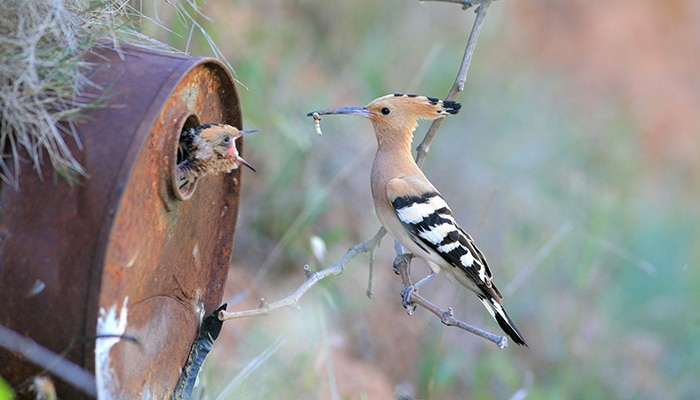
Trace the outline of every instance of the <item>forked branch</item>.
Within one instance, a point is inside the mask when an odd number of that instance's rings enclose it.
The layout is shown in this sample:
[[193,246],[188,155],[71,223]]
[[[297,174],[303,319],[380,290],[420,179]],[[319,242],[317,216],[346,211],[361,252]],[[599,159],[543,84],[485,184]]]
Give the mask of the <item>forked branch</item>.
[[[272,303],[268,303],[263,299],[256,309],[234,312],[221,311],[218,316],[222,320],[267,314],[272,311],[285,307],[296,306],[303,295],[314,285],[319,281],[327,277],[341,274],[346,264],[360,253],[370,253],[370,267],[373,263],[375,250],[387,231],[382,227],[372,238],[349,249],[339,261],[320,271],[312,271],[308,266],[304,267],[306,278],[300,287],[291,295]],[[473,5],[479,4],[476,10],[476,17],[465,49],[460,68],[454,83],[445,99],[454,100],[459,92],[464,89],[467,74],[481,28],[488,8],[493,0],[427,0],[431,1],[440,1],[461,4],[465,10]],[[455,326],[484,338],[503,348],[507,346],[507,337],[495,335],[465,323],[455,317],[452,309],[443,310],[414,291],[410,294],[411,305],[406,307],[410,314],[417,304],[436,315],[446,326]],[[418,147],[416,159],[416,163],[421,167],[428,153],[432,142],[440,126],[442,119],[437,119],[432,124]],[[409,271],[411,255],[403,253],[402,248],[398,245],[397,256],[394,262],[394,268],[400,275],[405,288],[412,288]],[[367,293],[371,297],[372,273],[370,268],[370,277]]]
[[223,310],[219,312],[219,319],[224,320],[261,315],[266,315],[272,311],[286,307],[296,306],[303,295],[313,286],[319,281],[330,276],[340,275],[347,263],[359,254],[364,253],[370,253],[371,256],[378,246],[386,232],[382,227],[373,238],[358,244],[349,249],[340,260],[328,267],[320,271],[314,271],[307,265],[303,267],[307,278],[295,292],[288,296],[272,303],[268,303],[262,298],[260,304],[256,309],[233,312],[229,312]]
[[[449,326],[454,326],[474,334],[492,342],[502,349],[508,346],[508,342],[506,337],[496,335],[466,323],[454,317],[454,312],[451,307],[446,310],[442,309],[419,294],[414,290],[410,295],[411,304],[406,306],[407,312],[411,315],[416,305],[421,306],[439,318],[444,325]],[[413,256],[409,253],[402,253],[395,258],[394,263],[394,270],[399,274],[406,289],[412,289],[413,284],[410,278],[409,272],[410,261]]]
[[[439,1],[462,4],[464,11],[473,5],[480,4],[475,11],[476,15],[467,43],[458,74],[445,100],[454,100],[459,92],[464,90],[468,71],[474,51],[488,8],[493,0],[428,0],[432,1]],[[460,328],[491,341],[501,348],[507,347],[507,337],[495,335],[465,323],[455,318],[452,308],[443,310],[414,291],[410,296],[411,304],[406,306],[407,312],[412,313],[415,305],[419,305],[437,316],[443,324]],[[410,289],[413,285],[410,279],[410,264],[412,257],[403,252],[403,247],[399,245],[397,249],[397,255],[394,262],[394,268],[401,277],[405,290]],[[435,119],[417,149],[416,162],[418,166],[422,167],[431,145],[441,125],[443,119]]]

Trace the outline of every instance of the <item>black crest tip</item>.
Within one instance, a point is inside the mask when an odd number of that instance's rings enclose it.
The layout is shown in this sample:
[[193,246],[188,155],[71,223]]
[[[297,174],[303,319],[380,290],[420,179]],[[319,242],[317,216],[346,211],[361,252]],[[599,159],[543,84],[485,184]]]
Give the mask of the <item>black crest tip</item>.
[[458,113],[461,108],[461,104],[457,102],[453,101],[443,101],[443,108],[444,106],[446,112],[453,115]]

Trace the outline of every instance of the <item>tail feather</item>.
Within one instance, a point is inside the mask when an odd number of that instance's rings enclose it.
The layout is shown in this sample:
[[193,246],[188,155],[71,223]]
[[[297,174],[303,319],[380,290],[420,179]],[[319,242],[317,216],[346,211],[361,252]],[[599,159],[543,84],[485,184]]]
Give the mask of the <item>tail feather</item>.
[[527,346],[526,342],[514,323],[507,314],[501,303],[491,296],[488,298],[481,294],[477,294],[480,300],[505,333],[518,345]]

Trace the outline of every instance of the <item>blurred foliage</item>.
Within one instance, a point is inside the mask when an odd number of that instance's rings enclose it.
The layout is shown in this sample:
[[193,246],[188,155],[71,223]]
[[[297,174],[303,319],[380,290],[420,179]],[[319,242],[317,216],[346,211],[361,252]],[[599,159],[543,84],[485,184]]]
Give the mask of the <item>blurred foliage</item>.
[[11,387],[0,377],[0,400],[8,400],[13,398],[13,392]]
[[[668,125],[651,124],[640,110],[655,110],[657,85],[644,86],[645,61],[658,69],[683,57],[633,58],[637,54],[605,49],[604,39],[591,46],[584,34],[597,5],[577,0],[548,13],[530,5],[496,2],[492,5],[473,60],[460,114],[447,119],[432,148],[424,170],[452,205],[459,222],[472,233],[489,260],[509,312],[531,344],[529,349],[510,347],[502,351],[462,331],[446,328],[422,311],[408,318],[399,303],[400,280],[391,273],[391,239],[385,239],[377,257],[374,298],[366,299],[366,257],[360,255],[341,276],[314,288],[300,303],[301,311],[286,310],[265,318],[228,322],[205,369],[203,398],[213,398],[248,364],[279,339],[287,339],[263,366],[237,387],[236,398],[387,398],[397,387],[420,398],[508,399],[532,375],[532,384],[524,388],[530,398],[615,398],[628,399],[693,398],[700,390],[694,371],[700,354],[700,301],[698,261],[698,176],[693,157],[654,143]],[[303,279],[301,268],[306,262],[319,269],[340,257],[347,248],[371,236],[379,226],[370,201],[368,177],[375,143],[369,122],[357,118],[327,117],[322,122],[324,137],[316,136],[307,112],[324,107],[362,104],[389,92],[411,92],[444,97],[456,74],[474,13],[454,5],[401,0],[336,2],[313,0],[248,2],[212,0],[202,9],[212,20],[200,19],[236,72],[246,127],[261,128],[262,133],[245,141],[245,156],[259,171],[245,174],[233,269],[226,289],[230,296],[245,290],[252,294],[232,309],[255,307],[259,298],[276,299],[291,293]],[[498,328],[470,294],[437,278],[421,291],[467,321],[497,332]],[[616,65],[576,59],[577,55],[596,57],[595,52],[632,57],[627,72]],[[189,41],[192,54],[209,55],[205,40],[176,30],[171,41]],[[315,234],[327,242],[328,254],[322,263],[312,258],[308,239]],[[619,28],[624,30],[627,18],[654,20],[655,14],[641,15],[651,2],[640,8],[625,2],[634,13],[617,13]],[[697,10],[672,23],[698,24]],[[696,80],[684,82],[694,90],[693,102],[700,102]],[[657,21],[650,25],[660,37],[668,27]],[[700,149],[694,124],[680,128],[694,132],[692,146]],[[628,46],[653,46],[655,42],[631,42]],[[417,261],[414,276],[426,272]],[[546,13],[535,24],[527,18]],[[424,123],[417,132],[418,141],[427,127]]]

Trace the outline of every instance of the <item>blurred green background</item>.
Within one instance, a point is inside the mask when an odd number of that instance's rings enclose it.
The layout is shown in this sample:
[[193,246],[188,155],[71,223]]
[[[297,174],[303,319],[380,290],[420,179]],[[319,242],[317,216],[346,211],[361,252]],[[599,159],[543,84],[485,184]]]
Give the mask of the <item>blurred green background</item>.
[[[377,255],[373,299],[366,298],[368,257],[359,255],[341,275],[320,283],[301,300],[299,309],[285,309],[268,316],[227,322],[201,377],[203,398],[384,399],[400,394],[427,399],[509,399],[525,394],[532,399],[622,399],[697,398],[700,388],[700,316],[698,210],[700,143],[700,8],[693,0],[625,0],[609,3],[576,1],[497,1],[491,5],[469,72],[461,113],[446,119],[424,166],[427,175],[446,197],[462,226],[471,232],[488,259],[507,308],[531,347],[499,350],[492,344],[455,328],[447,328],[422,309],[408,317],[400,304],[400,279],[391,272],[392,238],[385,238]],[[363,104],[393,91],[444,97],[455,78],[475,13],[453,4],[399,0],[369,1],[237,1],[209,0],[197,17],[235,70],[246,128],[260,128],[262,132],[245,140],[245,158],[258,169],[244,172],[239,225],[227,291],[230,311],[256,307],[261,296],[270,302],[290,294],[303,280],[303,264],[320,269],[339,259],[349,247],[372,236],[379,226],[370,199],[369,174],[375,143],[370,122],[357,117],[324,117],[323,136],[316,136],[307,112],[320,108]],[[439,277],[420,290],[422,294],[468,322],[500,334],[498,328],[473,295]],[[213,55],[203,35],[182,26],[166,2],[145,3],[173,33],[154,36],[194,55]],[[316,259],[309,242],[316,235],[328,246],[324,258]],[[421,261],[415,261],[414,278],[428,273]],[[429,125],[423,123],[415,134],[418,143]]]

